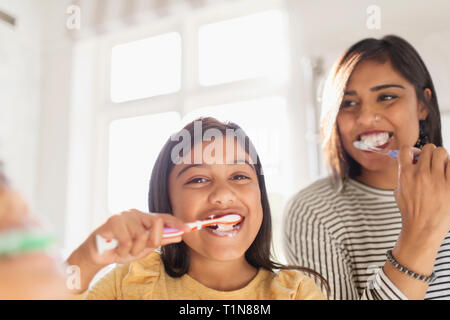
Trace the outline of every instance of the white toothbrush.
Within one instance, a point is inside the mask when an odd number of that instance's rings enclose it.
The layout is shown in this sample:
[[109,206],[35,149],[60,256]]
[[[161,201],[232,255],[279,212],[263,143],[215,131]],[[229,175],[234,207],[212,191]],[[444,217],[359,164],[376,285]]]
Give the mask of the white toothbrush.
[[[195,230],[199,230],[204,227],[217,224],[229,225],[233,225],[238,223],[242,221],[242,216],[235,214],[229,214],[213,219],[200,220],[185,224],[190,228],[189,232]],[[103,255],[103,252],[114,249],[118,246],[118,240],[114,239],[107,240],[101,236],[97,234],[96,237],[96,245],[99,255]],[[163,232],[163,238],[168,238],[177,237],[182,235],[187,232],[174,228],[164,227]]]
[[[354,141],[353,144],[357,149],[365,151],[370,151],[386,155],[396,160],[399,153],[399,150],[382,149],[380,148],[368,145],[361,141]],[[419,156],[415,154],[414,159],[414,161],[417,161]],[[414,148],[412,149],[416,149],[420,151],[420,149]]]

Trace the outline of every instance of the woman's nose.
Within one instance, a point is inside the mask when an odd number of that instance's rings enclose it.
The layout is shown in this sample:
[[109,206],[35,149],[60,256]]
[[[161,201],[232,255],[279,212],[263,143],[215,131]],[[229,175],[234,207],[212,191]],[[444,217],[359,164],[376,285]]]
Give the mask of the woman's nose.
[[223,184],[222,184],[215,186],[211,193],[210,192],[209,199],[210,203],[217,205],[226,206],[234,204],[236,198],[234,192],[227,186]]
[[379,121],[380,117],[379,112],[376,108],[368,106],[366,107],[363,106],[360,110],[357,116],[357,123],[361,125],[365,125],[368,126],[373,124],[374,122]]

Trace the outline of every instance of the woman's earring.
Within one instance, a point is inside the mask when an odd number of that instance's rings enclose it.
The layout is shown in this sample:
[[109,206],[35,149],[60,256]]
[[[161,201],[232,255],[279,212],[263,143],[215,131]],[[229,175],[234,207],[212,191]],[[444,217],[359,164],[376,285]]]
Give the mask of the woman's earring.
[[420,149],[426,144],[430,142],[430,139],[428,133],[428,127],[425,120],[419,120],[419,136],[418,140],[415,145],[415,147]]

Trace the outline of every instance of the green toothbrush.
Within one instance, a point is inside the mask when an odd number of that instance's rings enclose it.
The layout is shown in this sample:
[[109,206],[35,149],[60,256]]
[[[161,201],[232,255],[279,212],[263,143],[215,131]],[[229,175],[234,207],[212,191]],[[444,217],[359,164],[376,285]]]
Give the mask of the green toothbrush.
[[55,240],[55,236],[42,232],[43,231],[18,229],[16,230],[12,230],[4,231],[0,232],[0,257],[5,256],[16,255],[28,252],[37,251],[45,251],[53,244]]

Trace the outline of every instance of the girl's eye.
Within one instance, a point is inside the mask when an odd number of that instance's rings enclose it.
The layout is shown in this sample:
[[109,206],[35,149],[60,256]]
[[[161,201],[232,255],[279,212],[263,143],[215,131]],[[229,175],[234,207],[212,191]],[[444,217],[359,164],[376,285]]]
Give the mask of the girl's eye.
[[352,100],[344,100],[341,105],[341,108],[346,108],[356,106],[357,102]]
[[206,178],[195,178],[190,180],[185,184],[195,184],[204,183],[208,181]]
[[389,101],[393,100],[398,97],[396,95],[388,94],[384,94],[379,96],[378,100],[383,102],[384,101]]

